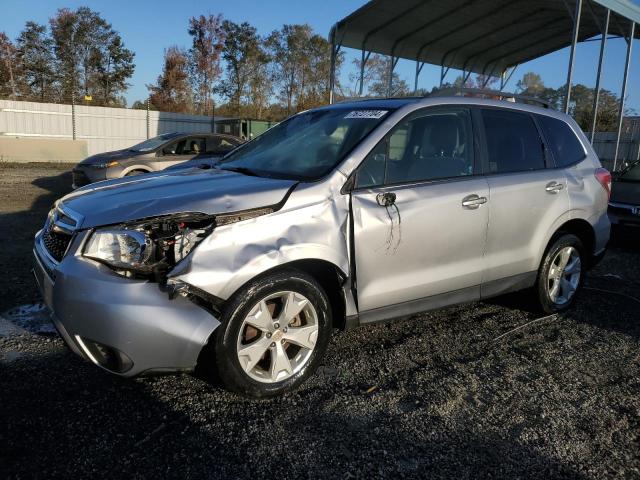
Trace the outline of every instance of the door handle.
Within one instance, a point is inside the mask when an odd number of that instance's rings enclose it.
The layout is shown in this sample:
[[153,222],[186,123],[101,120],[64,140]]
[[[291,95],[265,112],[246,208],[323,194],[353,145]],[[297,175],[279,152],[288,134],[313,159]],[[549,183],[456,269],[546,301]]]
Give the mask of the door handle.
[[555,182],[551,182],[547,184],[545,188],[546,192],[553,194],[556,194],[564,188],[564,184]]
[[472,194],[467,196],[462,199],[462,207],[469,209],[476,209],[487,202],[487,197],[481,197],[476,194]]

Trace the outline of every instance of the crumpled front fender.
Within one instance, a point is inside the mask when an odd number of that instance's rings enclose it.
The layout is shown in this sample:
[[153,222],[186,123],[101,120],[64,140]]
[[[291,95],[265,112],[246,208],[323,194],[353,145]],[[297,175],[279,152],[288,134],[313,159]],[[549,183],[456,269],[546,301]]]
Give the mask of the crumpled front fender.
[[317,184],[301,185],[293,191],[283,208],[274,213],[216,228],[189,256],[170,276],[176,281],[183,281],[223,300],[228,299],[237,289],[256,276],[271,269],[299,260],[320,260],[328,262],[337,267],[347,278],[349,270],[349,214],[348,195],[342,195],[339,191],[342,181],[330,181]]

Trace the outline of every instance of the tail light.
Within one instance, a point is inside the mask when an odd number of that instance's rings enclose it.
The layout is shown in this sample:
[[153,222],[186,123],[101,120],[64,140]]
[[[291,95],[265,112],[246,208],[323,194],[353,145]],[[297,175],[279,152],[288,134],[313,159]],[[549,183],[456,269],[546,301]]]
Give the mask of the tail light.
[[610,172],[604,168],[597,168],[594,173],[594,175],[598,181],[602,186],[607,193],[609,199],[611,195],[611,185],[612,177]]

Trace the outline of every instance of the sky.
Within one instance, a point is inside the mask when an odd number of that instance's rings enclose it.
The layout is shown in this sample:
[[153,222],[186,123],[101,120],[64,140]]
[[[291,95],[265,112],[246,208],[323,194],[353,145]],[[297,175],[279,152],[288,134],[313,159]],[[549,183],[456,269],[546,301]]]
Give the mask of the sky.
[[[332,25],[366,2],[362,0],[325,0],[319,1],[297,0],[244,0],[240,1],[154,0],[83,0],[0,0],[0,31],[4,31],[14,40],[29,19],[44,24],[59,8],[66,7],[73,9],[85,5],[97,11],[119,31],[127,47],[135,52],[136,69],[126,96],[129,105],[147,96],[146,85],[155,81],[162,68],[164,49],[173,44],[189,48],[190,40],[187,30],[188,17],[221,13],[223,17],[238,23],[246,21],[255,26],[261,35],[265,35],[287,23],[309,23],[319,35],[327,36]],[[505,90],[515,90],[515,83],[528,71],[539,73],[547,86],[556,88],[565,83],[569,55],[567,48],[519,66]],[[626,43],[619,38],[608,42],[602,87],[620,94],[626,47]],[[578,45],[574,82],[594,87],[599,47],[598,41]],[[640,112],[640,45],[634,47],[628,87],[628,106]],[[431,89],[439,80],[439,67],[426,65],[421,74],[419,87]],[[413,88],[414,62],[401,60],[396,70]],[[346,49],[347,56],[341,77],[342,83],[347,83],[352,59],[359,55],[358,51]],[[452,70],[446,80],[452,81],[460,73]]]

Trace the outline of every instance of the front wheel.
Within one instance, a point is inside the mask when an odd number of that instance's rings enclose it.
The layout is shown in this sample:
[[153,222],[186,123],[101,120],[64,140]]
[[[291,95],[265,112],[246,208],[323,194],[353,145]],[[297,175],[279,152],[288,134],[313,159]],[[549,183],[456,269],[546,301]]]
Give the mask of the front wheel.
[[576,294],[582,284],[583,279],[584,253],[584,247],[579,238],[571,234],[564,234],[557,238],[546,251],[545,256],[539,270],[536,291],[539,306],[544,313],[551,313],[564,311],[572,305]]
[[253,397],[267,397],[282,394],[295,388],[314,372],[325,353],[331,333],[331,310],[326,294],[320,285],[310,276],[297,270],[287,270],[256,279],[243,288],[230,299],[221,317],[221,324],[214,333],[210,343],[218,376],[229,389]]

